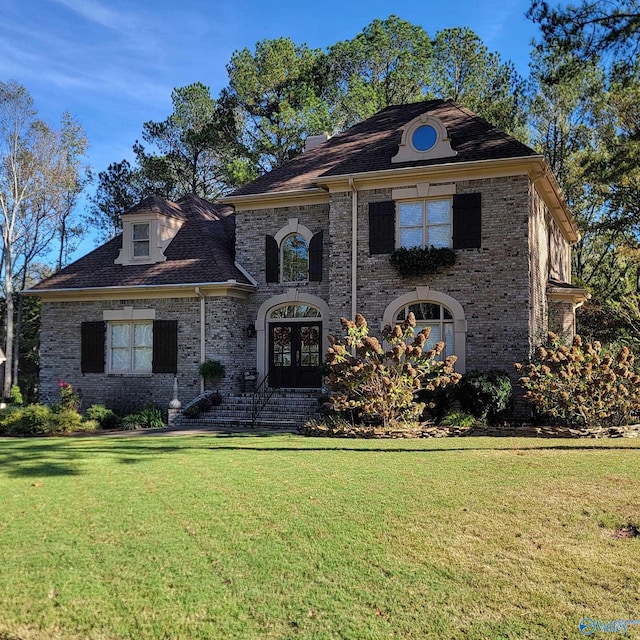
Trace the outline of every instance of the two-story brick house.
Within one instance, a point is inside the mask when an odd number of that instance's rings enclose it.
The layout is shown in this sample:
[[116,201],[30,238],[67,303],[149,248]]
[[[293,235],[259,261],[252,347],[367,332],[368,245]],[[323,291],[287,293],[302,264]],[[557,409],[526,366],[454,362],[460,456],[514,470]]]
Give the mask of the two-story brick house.
[[[123,234],[32,289],[42,300],[41,388],[44,399],[54,394],[60,377],[81,388],[90,402],[104,400],[105,391],[136,387],[143,399],[166,403],[176,376],[183,400],[199,392],[198,363],[207,358],[222,359],[228,370],[224,385],[230,395],[238,388],[244,372],[254,369],[273,386],[315,388],[321,385],[319,370],[330,332],[340,333],[339,318],[361,312],[374,329],[401,320],[412,310],[421,326],[431,326],[433,340],[445,340],[447,352],[458,356],[457,370],[498,368],[511,371],[514,362],[526,359],[549,328],[572,334],[575,308],[587,294],[570,284],[570,245],[578,239],[576,227],[546,162],[539,154],[453,102],[436,100],[389,108],[332,138],[312,137],[304,154],[214,204],[189,196],[174,204],[151,197],[123,216]],[[391,265],[390,254],[401,246],[452,247],[456,264],[428,276],[401,278]]]

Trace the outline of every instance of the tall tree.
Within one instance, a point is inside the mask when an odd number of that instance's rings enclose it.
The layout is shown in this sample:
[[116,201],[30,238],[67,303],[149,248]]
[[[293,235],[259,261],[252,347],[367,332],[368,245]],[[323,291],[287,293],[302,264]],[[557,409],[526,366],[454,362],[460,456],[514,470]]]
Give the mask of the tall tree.
[[603,55],[610,54],[619,65],[634,64],[640,52],[640,2],[636,0],[583,0],[579,3],[552,7],[544,0],[533,0],[527,16],[540,25],[544,41],[571,55],[567,62],[559,71],[563,73],[574,69],[588,60],[600,59]]
[[[4,395],[8,397],[13,380],[12,368],[14,340],[14,282],[17,266],[16,262],[17,252],[21,244],[26,247],[26,232],[35,228],[54,227],[50,222],[55,213],[41,206],[53,194],[58,194],[65,177],[65,163],[59,136],[37,117],[31,96],[23,86],[14,81],[0,83],[0,230],[2,241],[2,269],[6,306],[5,329],[5,353],[7,360],[5,368],[3,388]],[[39,214],[45,215],[46,221],[38,220]]]
[[256,175],[270,170],[283,164],[303,151],[306,136],[333,130],[328,104],[322,97],[326,80],[326,67],[324,55],[321,51],[310,49],[305,45],[297,45],[287,37],[257,42],[254,52],[246,49],[234,52],[228,65],[229,85],[222,93],[221,100],[235,115],[240,133],[238,140],[239,147],[243,149],[246,161],[245,176]]
[[86,155],[88,144],[88,139],[81,125],[69,112],[64,112],[62,119],[60,138],[61,150],[63,154],[63,180],[60,186],[59,202],[57,208],[57,237],[59,244],[57,267],[58,271],[63,267],[70,253],[76,249],[77,242],[84,234],[84,226],[73,220],[79,195],[91,180],[91,171],[89,167],[83,160]]
[[490,52],[479,37],[469,28],[450,28],[436,33],[433,44],[432,62],[430,68],[429,95],[444,99],[452,99],[464,105],[498,127],[508,132],[522,137],[526,136],[525,126],[524,89],[524,82],[511,62],[503,62],[498,53]]
[[385,20],[376,19],[352,40],[339,42],[329,47],[328,58],[331,83],[328,92],[334,105],[335,122],[339,128],[347,127],[370,116],[388,106],[418,101],[424,98],[431,84],[430,68],[432,49],[432,44],[426,30],[393,15]]
[[116,236],[122,229],[121,215],[147,195],[140,169],[131,165],[125,158],[120,162],[115,162],[109,165],[107,169],[98,173],[98,184],[95,193],[89,198],[91,203],[90,212],[86,221],[99,231],[101,240],[107,240]]
[[135,143],[134,148],[143,176],[149,184],[149,188],[167,197],[178,197],[187,193],[193,193],[204,198],[215,199],[227,190],[227,167],[229,146],[234,137],[234,120],[227,111],[219,107],[210,94],[210,88],[201,83],[197,82],[181,88],[174,89],[172,93],[173,112],[162,122],[149,121],[144,123],[142,136],[145,143],[152,146],[150,152],[140,143]]

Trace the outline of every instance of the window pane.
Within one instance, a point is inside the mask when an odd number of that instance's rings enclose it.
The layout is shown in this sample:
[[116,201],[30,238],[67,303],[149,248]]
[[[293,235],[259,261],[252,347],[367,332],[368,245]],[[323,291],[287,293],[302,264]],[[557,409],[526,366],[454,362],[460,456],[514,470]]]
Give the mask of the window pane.
[[129,348],[112,348],[111,353],[111,366],[110,364],[112,370],[129,370]]
[[426,326],[431,327],[431,332],[429,337],[425,345],[424,349],[427,350],[433,349],[437,342],[441,341],[441,331],[439,323],[425,323],[419,328],[422,328]]
[[308,249],[304,239],[300,234],[295,234],[288,237],[283,241],[282,246],[283,274],[283,281],[288,282],[296,282],[303,281],[308,279]]
[[130,325],[126,324],[113,324],[111,327],[111,346],[115,348],[122,347],[128,348],[130,344]]
[[149,240],[149,224],[133,224],[133,240]]
[[152,323],[145,323],[143,324],[134,324],[134,347],[152,347],[153,343],[152,334]]
[[144,257],[149,256],[149,241],[135,241],[133,244],[133,253],[134,257]]
[[444,352],[445,356],[449,356],[454,354],[454,332],[452,323],[444,323],[443,327],[444,331],[445,350]]
[[443,313],[443,318],[446,320],[452,320],[453,318],[452,314],[451,313],[446,307],[442,307]]
[[427,320],[440,319],[440,305],[426,302],[413,304],[408,307],[409,312],[414,313],[416,320]]
[[406,248],[417,247],[423,246],[423,237],[422,228],[415,229],[411,228],[401,229],[401,246]]
[[282,307],[276,309],[271,312],[270,317],[274,319],[287,318],[313,318],[321,316],[320,312],[315,308],[308,305],[290,305]]
[[437,248],[449,247],[451,243],[451,227],[448,225],[439,225],[430,227],[428,228],[428,245]]
[[416,203],[401,203],[399,208],[400,214],[400,227],[413,227],[418,226],[422,227],[423,223],[423,207],[421,202]]
[[450,204],[449,200],[439,200],[437,201],[427,201],[427,224],[450,224]]
[[134,348],[133,355],[133,367],[135,371],[150,371],[152,368],[152,349],[147,347]]

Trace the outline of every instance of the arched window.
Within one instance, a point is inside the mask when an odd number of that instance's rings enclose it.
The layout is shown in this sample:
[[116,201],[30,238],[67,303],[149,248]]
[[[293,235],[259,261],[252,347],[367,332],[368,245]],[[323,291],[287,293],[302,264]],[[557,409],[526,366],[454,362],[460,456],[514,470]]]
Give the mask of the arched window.
[[307,304],[289,304],[289,305],[277,307],[269,315],[269,319],[277,320],[288,319],[296,319],[319,318],[321,317],[321,312],[316,308]]
[[300,233],[289,234],[282,242],[281,248],[282,282],[299,282],[308,280],[309,276],[309,251],[307,243],[304,237]]
[[416,334],[426,327],[431,329],[430,335],[425,345],[425,350],[432,349],[436,343],[441,341],[445,343],[445,348],[442,354],[443,358],[455,354],[454,324],[454,319],[450,310],[446,307],[440,304],[424,301],[426,302],[416,302],[403,307],[398,313],[395,319],[398,323],[403,322],[407,317],[409,313],[413,313],[416,320],[416,327],[413,329]]

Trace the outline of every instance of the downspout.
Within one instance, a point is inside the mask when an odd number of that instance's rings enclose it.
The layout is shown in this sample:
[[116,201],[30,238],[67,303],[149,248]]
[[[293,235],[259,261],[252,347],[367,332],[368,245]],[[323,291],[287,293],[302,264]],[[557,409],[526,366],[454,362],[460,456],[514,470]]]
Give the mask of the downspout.
[[357,231],[357,217],[358,193],[352,177],[348,180],[352,191],[352,241],[351,264],[352,268],[351,281],[352,288],[351,295],[351,319],[355,320],[357,309],[357,260],[358,254]]
[[[206,354],[205,349],[205,297],[198,286],[195,288],[195,292],[200,299],[200,363],[204,363]],[[204,380],[201,376],[200,381],[200,393],[204,393]]]

